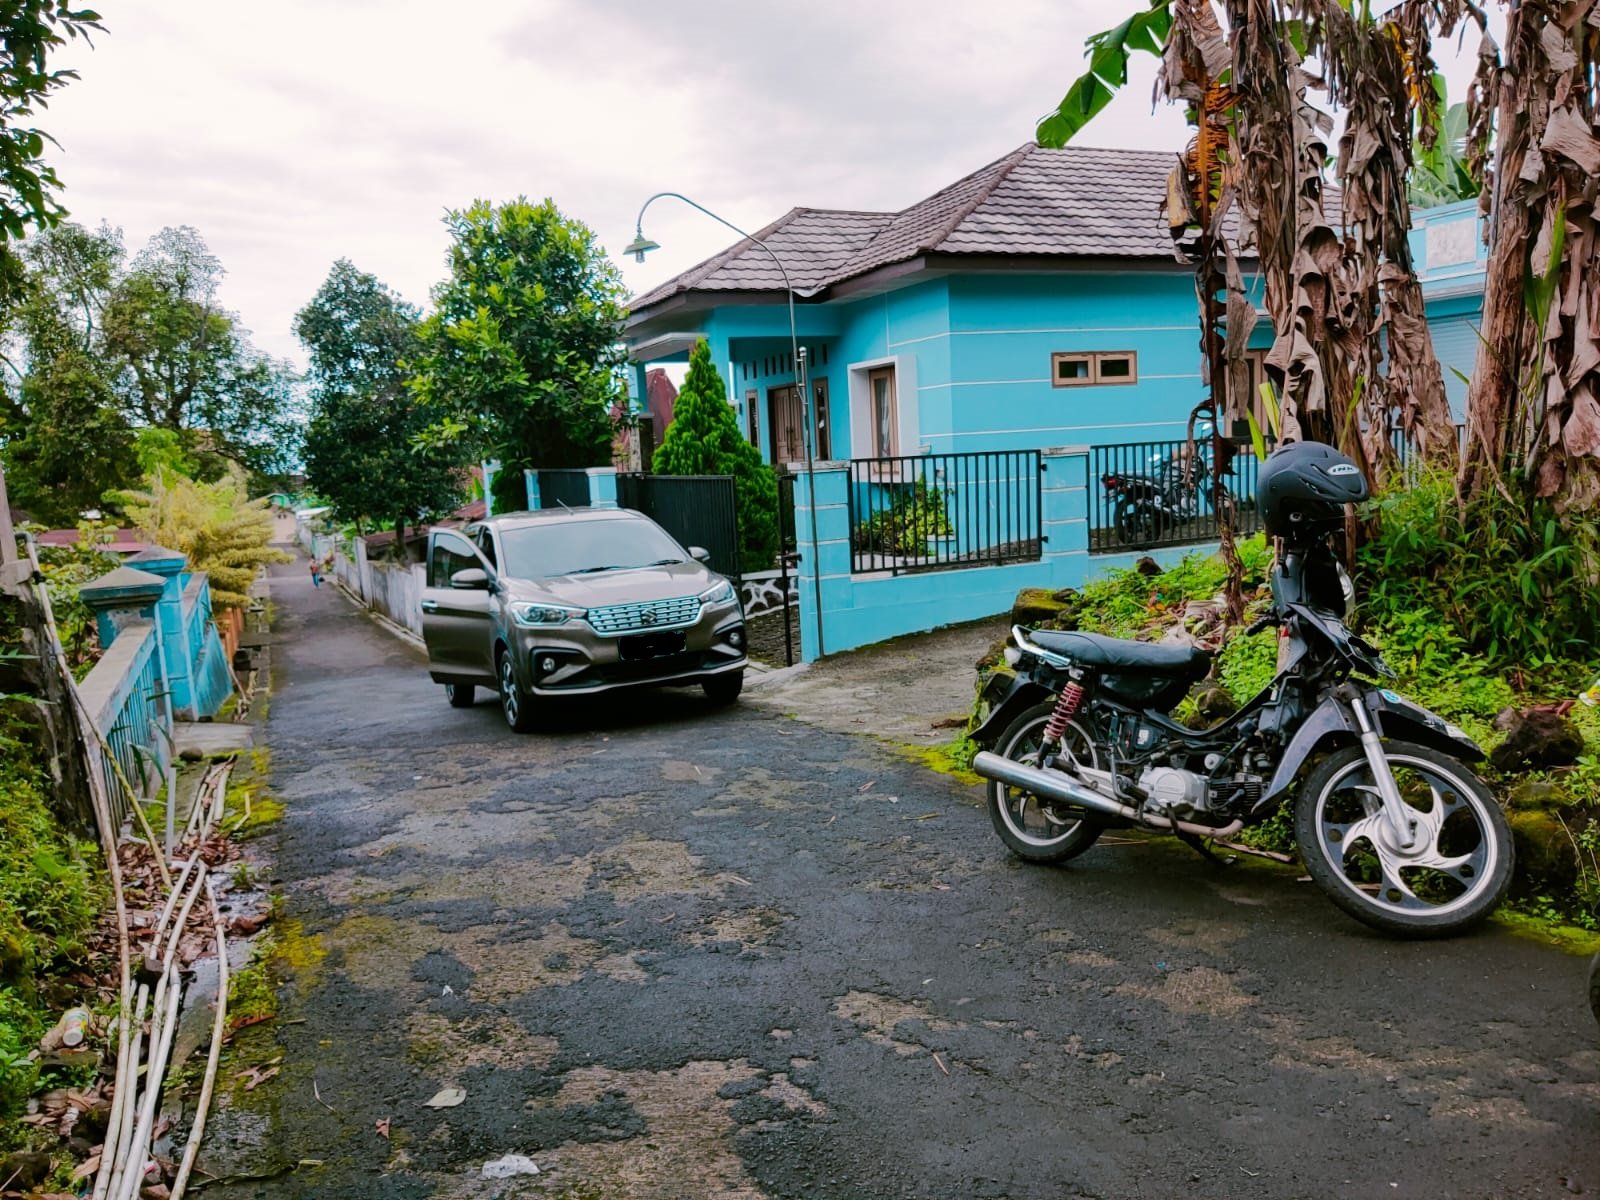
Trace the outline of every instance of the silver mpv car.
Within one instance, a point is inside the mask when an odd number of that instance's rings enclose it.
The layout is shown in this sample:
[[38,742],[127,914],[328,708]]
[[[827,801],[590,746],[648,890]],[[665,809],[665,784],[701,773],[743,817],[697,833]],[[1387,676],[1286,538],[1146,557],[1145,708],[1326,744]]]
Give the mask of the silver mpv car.
[[430,536],[421,611],[431,679],[444,685],[452,706],[471,706],[478,686],[497,689],[508,725],[522,733],[537,721],[536,700],[648,685],[700,685],[714,703],[731,704],[740,694],[746,659],[746,630],[737,588],[703,564],[704,550],[683,548],[656,523],[634,511],[576,508],[498,515],[460,530],[435,530]]

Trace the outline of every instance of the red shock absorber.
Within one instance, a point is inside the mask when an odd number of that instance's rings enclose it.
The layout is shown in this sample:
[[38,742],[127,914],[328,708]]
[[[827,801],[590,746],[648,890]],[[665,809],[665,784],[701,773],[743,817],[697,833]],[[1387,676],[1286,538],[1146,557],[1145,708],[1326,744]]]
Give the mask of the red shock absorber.
[[1060,741],[1064,734],[1068,724],[1079,708],[1086,690],[1076,682],[1069,682],[1058,696],[1055,707],[1044,729],[1044,740],[1046,744]]

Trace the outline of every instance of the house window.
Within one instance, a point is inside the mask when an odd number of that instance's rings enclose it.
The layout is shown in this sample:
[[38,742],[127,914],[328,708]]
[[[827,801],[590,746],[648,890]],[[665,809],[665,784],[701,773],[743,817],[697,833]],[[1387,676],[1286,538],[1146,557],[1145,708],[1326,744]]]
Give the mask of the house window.
[[758,393],[754,388],[745,392],[744,399],[748,428],[749,441],[755,445],[759,445],[760,440],[758,402]]
[[895,374],[893,367],[873,369],[868,375],[870,430],[872,457],[894,457],[897,452],[897,408]]
[[1120,352],[1060,352],[1052,354],[1051,384],[1058,387],[1101,385],[1132,384],[1137,382],[1137,357],[1134,351]]

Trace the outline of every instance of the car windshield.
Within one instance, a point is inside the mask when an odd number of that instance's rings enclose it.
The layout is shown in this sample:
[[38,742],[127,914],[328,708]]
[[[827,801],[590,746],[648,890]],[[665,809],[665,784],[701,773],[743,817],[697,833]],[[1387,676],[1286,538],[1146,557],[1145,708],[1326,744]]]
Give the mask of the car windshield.
[[641,519],[610,519],[586,521],[557,521],[501,530],[502,572],[513,578],[536,578],[679,563],[686,559],[683,549],[651,521]]

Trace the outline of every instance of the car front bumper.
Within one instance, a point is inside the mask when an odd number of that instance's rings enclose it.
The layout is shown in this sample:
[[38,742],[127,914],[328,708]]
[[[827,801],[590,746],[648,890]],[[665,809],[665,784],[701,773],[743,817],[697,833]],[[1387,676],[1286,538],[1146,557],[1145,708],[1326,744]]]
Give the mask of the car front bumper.
[[699,618],[688,626],[663,630],[638,630],[622,635],[599,635],[584,622],[574,621],[560,627],[518,627],[514,632],[518,672],[525,690],[536,696],[587,695],[625,687],[689,684],[742,669],[747,665],[745,623],[737,601],[722,605],[704,607]]

